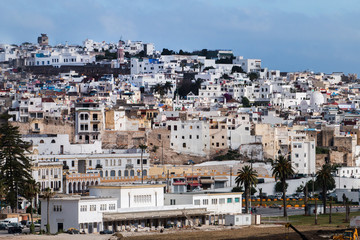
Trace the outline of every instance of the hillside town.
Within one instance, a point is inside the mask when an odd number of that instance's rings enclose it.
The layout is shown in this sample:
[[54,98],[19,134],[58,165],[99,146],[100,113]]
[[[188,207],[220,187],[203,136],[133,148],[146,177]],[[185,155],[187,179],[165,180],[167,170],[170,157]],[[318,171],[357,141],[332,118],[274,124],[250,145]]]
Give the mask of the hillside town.
[[[37,195],[30,200],[24,195],[16,194],[16,210],[5,204],[1,205],[3,216],[27,221],[27,209],[40,208],[41,230],[54,234],[72,229],[88,234],[107,232],[161,231],[165,228],[190,228],[215,225],[228,226],[246,226],[260,224],[262,201],[268,202],[278,199],[280,214],[288,208],[306,209],[305,204],[284,204],[286,199],[316,199],[320,210],[326,213],[326,194],[332,194],[334,201],[360,203],[360,85],[357,75],[340,72],[325,73],[312,71],[290,72],[267,68],[260,58],[250,59],[245,56],[236,56],[231,49],[203,49],[190,52],[167,49],[157,50],[156,44],[122,39],[115,43],[97,42],[87,38],[81,45],[62,44],[50,46],[51,35],[41,34],[35,43],[25,42],[20,45],[0,43],[0,113],[8,115],[7,124],[18,129],[22,140],[30,144],[25,155],[31,160],[31,176],[39,188]],[[321,189],[318,179],[325,166],[331,166],[332,187]],[[276,163],[289,161],[289,171],[282,186],[282,175],[276,174]],[[242,179],[242,171],[252,172],[256,180],[250,181]],[[307,189],[316,181],[320,188]]]

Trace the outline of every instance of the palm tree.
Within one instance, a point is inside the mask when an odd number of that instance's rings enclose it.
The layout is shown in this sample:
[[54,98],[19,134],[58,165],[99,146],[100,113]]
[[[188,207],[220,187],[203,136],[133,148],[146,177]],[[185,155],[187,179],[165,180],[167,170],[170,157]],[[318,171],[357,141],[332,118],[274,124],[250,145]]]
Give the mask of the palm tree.
[[204,64],[202,62],[198,62],[199,73],[200,71],[201,73],[201,69]]
[[147,148],[147,146],[142,144],[140,145],[139,146],[140,150],[141,148],[141,182],[143,185],[143,154]]
[[292,175],[294,174],[294,172],[290,159],[286,159],[283,155],[277,157],[277,159],[273,162],[272,167],[272,173],[276,180],[280,180],[282,184],[283,190],[283,199],[284,213],[284,217],[287,217],[286,200],[286,179]]
[[167,81],[166,82],[163,86],[164,91],[167,95],[168,91],[170,91],[173,86],[171,82]]
[[322,199],[324,210],[324,214],[326,214],[326,201],[327,203],[326,194],[327,192],[329,187],[333,186],[335,183],[334,176],[333,178],[332,172],[332,168],[330,164],[324,164],[321,169],[317,172],[316,181],[318,184],[322,189]]
[[[30,212],[32,225],[34,224],[33,217],[33,211],[34,207],[33,201],[36,196],[40,193],[40,184],[38,183],[34,180],[30,180],[29,182],[25,183],[26,187],[25,188],[24,196],[31,204],[30,206],[31,210]],[[30,228],[31,233],[34,233],[34,228]]]
[[49,187],[45,189],[46,190],[42,192],[42,197],[47,200],[47,220],[46,231],[49,235],[50,231],[50,224],[49,219],[50,215],[49,213],[50,209],[49,208],[50,204],[50,200],[55,194],[55,192],[52,192],[52,191]]
[[235,181],[238,187],[241,185],[244,185],[245,191],[245,199],[246,213],[248,213],[249,209],[248,210],[249,204],[249,197],[250,189],[252,185],[256,186],[257,182],[257,177],[258,175],[256,171],[251,168],[252,167],[245,165],[242,169],[238,171],[237,176],[235,179]]
[[165,90],[163,85],[159,83],[157,84],[156,85],[152,87],[152,91],[156,93],[160,94],[161,99],[165,93]]

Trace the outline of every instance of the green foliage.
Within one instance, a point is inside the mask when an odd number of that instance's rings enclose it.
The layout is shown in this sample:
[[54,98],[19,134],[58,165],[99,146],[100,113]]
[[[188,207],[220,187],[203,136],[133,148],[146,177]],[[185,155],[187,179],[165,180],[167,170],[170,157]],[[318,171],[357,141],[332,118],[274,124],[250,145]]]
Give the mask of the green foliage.
[[246,97],[242,97],[242,103],[243,107],[247,107],[245,108],[251,107],[251,105],[249,99]]
[[219,59],[214,62],[217,64],[232,64],[233,63],[233,59],[231,58],[221,58],[223,59]]
[[163,48],[163,50],[161,54],[162,55],[172,55],[177,53],[172,50],[166,49],[168,48]]
[[304,192],[304,186],[302,185],[301,184],[298,188],[297,186],[296,193],[300,193]]
[[198,95],[201,84],[204,80],[203,79],[199,79],[194,82],[190,81],[184,81],[182,82],[180,87],[177,90],[178,95],[184,97],[191,92],[195,94],[196,95]]
[[243,192],[243,190],[242,186],[237,186],[233,187],[234,188],[230,191],[233,192]]
[[192,55],[192,53],[185,51],[184,51],[181,49],[180,49],[178,54],[181,55]]
[[322,191],[322,199],[324,207],[324,213],[326,213],[326,200],[327,202],[326,195],[327,191],[335,188],[335,180],[333,175],[332,174],[333,169],[331,165],[329,164],[324,164],[321,169],[317,172],[316,181],[317,185],[321,187]]
[[214,160],[220,161],[227,160],[233,160],[240,159],[241,155],[237,152],[239,151],[229,149],[229,150],[226,154],[222,155],[221,155],[214,157]]
[[212,66],[208,66],[210,67],[206,67],[202,70],[205,71],[212,69],[216,69]]
[[96,55],[95,58],[96,56],[96,61],[99,61],[105,59],[111,60],[113,59],[117,59],[117,52],[111,52],[108,50],[106,50],[105,53],[105,55]]
[[224,79],[230,80],[232,78],[227,74],[223,74],[222,77]]
[[26,154],[31,144],[22,140],[18,128],[11,125],[8,121],[10,116],[4,113],[0,118],[3,122],[0,126],[0,195],[5,196],[6,200],[13,209],[17,208],[16,201],[17,203],[17,194],[24,196],[26,191],[26,184],[33,180],[31,174],[31,159]]
[[46,233],[49,234],[50,234],[50,224],[46,224]]
[[329,149],[327,148],[320,147],[316,147],[316,154],[329,154]]
[[[283,186],[282,182],[276,182],[275,187],[275,192],[283,192]],[[288,185],[288,183],[285,183],[285,188],[287,191]]]
[[[286,194],[286,192],[287,186],[286,179],[293,175],[294,175],[294,170],[291,164],[291,162],[289,158],[285,158],[284,156],[280,155],[275,160],[272,165],[272,173],[276,180],[280,180],[282,189],[283,196],[287,195]],[[288,216],[287,215],[287,210],[285,206],[284,209],[284,217]],[[283,205],[286,206],[286,198],[284,196],[283,200]]]
[[165,84],[161,84],[159,83],[155,85],[152,89],[153,92],[160,94],[161,98],[171,90],[172,86],[171,82],[168,82],[168,80]]
[[248,74],[248,76],[251,81],[255,80],[259,77],[258,73],[254,72],[252,72]]
[[245,73],[241,66],[233,66],[231,72],[232,73],[236,73],[234,72],[241,73]]
[[35,234],[35,227],[34,223],[31,223],[30,228],[30,234]]
[[257,174],[256,170],[252,170],[254,169],[247,165],[246,164],[243,168],[238,171],[237,176],[235,179],[235,184],[236,182],[237,186],[243,185],[245,189],[245,192],[246,212],[248,212],[248,204],[249,194],[253,194],[248,192],[253,192],[253,189],[250,189],[255,186],[256,186],[258,174]]

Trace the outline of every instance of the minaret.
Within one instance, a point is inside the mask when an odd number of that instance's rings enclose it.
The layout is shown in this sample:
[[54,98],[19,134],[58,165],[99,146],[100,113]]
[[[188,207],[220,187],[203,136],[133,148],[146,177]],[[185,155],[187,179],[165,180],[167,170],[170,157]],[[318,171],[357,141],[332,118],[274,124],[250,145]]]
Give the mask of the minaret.
[[117,59],[119,64],[123,64],[124,62],[124,49],[122,45],[122,41],[120,39],[119,41],[117,53]]

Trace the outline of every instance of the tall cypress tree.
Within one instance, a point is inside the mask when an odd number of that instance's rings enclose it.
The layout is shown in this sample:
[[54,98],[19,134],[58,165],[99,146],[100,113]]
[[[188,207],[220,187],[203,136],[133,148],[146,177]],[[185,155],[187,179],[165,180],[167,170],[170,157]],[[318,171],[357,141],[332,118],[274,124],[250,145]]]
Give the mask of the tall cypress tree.
[[10,116],[7,114],[2,114],[0,117],[1,124],[0,127],[0,176],[3,180],[3,184],[6,200],[13,210],[17,208],[17,195],[23,195],[26,190],[25,187],[27,182],[32,181],[31,168],[31,159],[28,157],[26,155],[31,144],[22,140],[18,128],[9,124],[8,120]]

